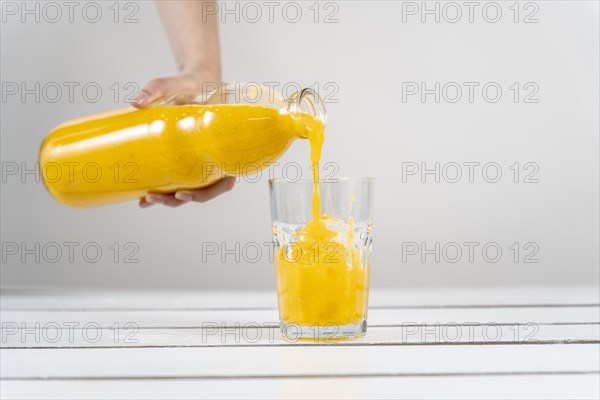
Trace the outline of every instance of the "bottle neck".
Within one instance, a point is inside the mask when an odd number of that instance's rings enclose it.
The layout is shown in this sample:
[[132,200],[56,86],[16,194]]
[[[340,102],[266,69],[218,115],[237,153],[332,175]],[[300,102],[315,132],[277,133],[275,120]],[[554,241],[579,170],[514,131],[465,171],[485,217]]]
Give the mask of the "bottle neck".
[[[310,88],[306,88],[298,92],[293,93],[288,100],[288,112],[291,114],[296,116],[302,120],[305,129],[301,135],[302,138],[307,138],[307,130],[311,129],[314,125],[314,119],[318,120],[324,125],[326,125],[327,119],[326,109],[323,101],[316,91]],[[311,121],[307,121],[307,115],[312,116]]]

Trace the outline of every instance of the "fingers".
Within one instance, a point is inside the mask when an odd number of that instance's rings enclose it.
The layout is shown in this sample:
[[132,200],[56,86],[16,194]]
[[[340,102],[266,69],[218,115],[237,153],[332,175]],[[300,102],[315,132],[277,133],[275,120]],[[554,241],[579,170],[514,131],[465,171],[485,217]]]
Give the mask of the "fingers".
[[175,193],[175,198],[182,201],[205,202],[231,190],[235,183],[235,177],[229,176],[222,179],[216,183],[208,187],[195,190],[181,191]]
[[131,102],[132,107],[143,108],[159,100],[172,95],[188,91],[194,91],[198,90],[198,82],[189,75],[180,75],[172,77],[160,78],[152,80],[146,84],[144,88],[135,96]]
[[[161,204],[169,207],[174,208],[178,207],[186,203],[186,201],[182,201],[175,198],[174,194],[162,194],[154,193],[146,196],[143,200],[151,205],[156,204]],[[148,206],[141,208],[147,208]]]
[[141,198],[138,203],[139,207],[142,208],[146,208],[150,207],[155,204],[153,203],[151,203],[146,200],[146,198]]
[[189,202],[198,202],[200,203],[208,201],[218,196],[231,190],[235,183],[235,177],[229,176],[224,178],[212,185],[207,187],[194,190],[179,191],[173,194],[166,194],[152,193],[139,200],[139,206],[142,208],[147,208],[155,204],[160,204],[174,208]]

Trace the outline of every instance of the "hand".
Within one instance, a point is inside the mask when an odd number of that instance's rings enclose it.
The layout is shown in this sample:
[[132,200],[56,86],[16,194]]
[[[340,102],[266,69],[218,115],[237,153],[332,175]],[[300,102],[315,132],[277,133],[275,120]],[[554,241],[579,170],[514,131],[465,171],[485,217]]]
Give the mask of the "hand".
[[232,176],[228,176],[207,187],[193,190],[178,191],[178,192],[167,194],[152,193],[139,200],[139,206],[142,208],[147,208],[155,204],[162,204],[171,207],[176,207],[189,202],[196,202],[200,203],[208,201],[218,196],[231,190],[235,183],[236,178]]
[[[202,82],[214,82],[219,83],[219,80],[215,79],[210,80],[211,77],[216,77],[216,74],[200,74],[187,72],[183,72],[175,76],[155,79],[149,82],[136,97],[132,100],[131,105],[137,108],[143,108],[157,101],[178,93],[187,92],[201,91]],[[231,190],[236,182],[234,177],[228,176],[209,186],[198,189],[192,190],[179,191],[175,193],[166,194],[160,193],[150,193],[139,201],[139,206],[146,209],[154,204],[162,204],[171,207],[177,207],[188,202],[205,202]]]
[[175,76],[154,79],[147,83],[143,89],[131,100],[131,105],[136,108],[144,108],[158,101],[179,93],[192,92],[202,92],[202,83],[220,84],[220,79],[218,79],[218,74],[210,73],[202,73],[182,72]]

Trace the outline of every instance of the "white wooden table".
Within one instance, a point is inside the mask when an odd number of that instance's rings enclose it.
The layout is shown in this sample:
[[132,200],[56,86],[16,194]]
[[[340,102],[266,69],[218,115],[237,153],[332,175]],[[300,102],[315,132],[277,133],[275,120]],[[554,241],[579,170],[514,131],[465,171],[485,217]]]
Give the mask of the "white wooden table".
[[1,297],[2,342],[0,372],[2,398],[305,398],[598,398],[600,394],[600,324],[599,287],[558,287],[433,290],[376,290],[372,291],[367,337],[354,341],[322,344],[284,342],[278,332],[275,293],[261,292],[113,292],[109,293],[69,292],[4,292]]

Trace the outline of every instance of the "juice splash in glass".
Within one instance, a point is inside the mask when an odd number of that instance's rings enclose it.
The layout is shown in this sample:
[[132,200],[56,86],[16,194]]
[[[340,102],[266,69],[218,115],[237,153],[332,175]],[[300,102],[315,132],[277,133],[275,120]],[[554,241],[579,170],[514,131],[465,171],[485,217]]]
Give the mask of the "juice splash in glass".
[[369,282],[371,262],[374,179],[368,178],[343,178],[332,181],[302,180],[294,182],[282,180],[270,180],[271,209],[275,250],[275,260],[280,321],[283,336],[289,340],[310,340],[321,341],[356,338],[366,334]]

